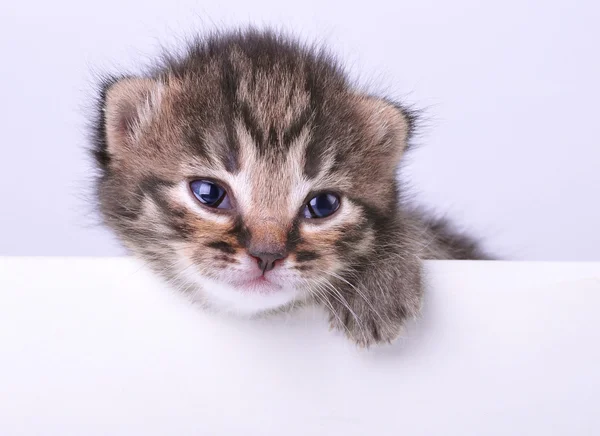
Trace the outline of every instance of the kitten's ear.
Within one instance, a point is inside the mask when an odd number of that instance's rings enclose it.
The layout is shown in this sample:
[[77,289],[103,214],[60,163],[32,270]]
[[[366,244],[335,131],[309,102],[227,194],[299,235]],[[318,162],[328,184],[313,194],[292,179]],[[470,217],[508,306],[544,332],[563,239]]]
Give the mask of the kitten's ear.
[[124,78],[113,83],[105,90],[102,109],[104,113],[104,124],[107,151],[110,156],[118,158],[129,151],[133,151],[135,146],[137,136],[151,120],[154,115],[159,109],[162,90],[162,85],[155,80],[144,78]]
[[378,149],[377,152],[382,153],[393,165],[397,164],[408,147],[411,134],[413,129],[414,117],[410,112],[398,104],[387,100],[368,96],[362,96],[362,100],[361,109],[365,115],[367,120],[367,124],[371,127],[373,136],[375,137]]

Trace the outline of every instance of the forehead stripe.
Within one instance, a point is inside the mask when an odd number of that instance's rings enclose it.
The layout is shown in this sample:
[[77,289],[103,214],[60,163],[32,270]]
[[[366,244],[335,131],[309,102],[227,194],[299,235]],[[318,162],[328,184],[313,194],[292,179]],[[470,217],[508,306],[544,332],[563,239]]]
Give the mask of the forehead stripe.
[[226,144],[222,144],[218,154],[226,170],[233,174],[237,173],[240,167],[239,158],[239,144],[235,129],[234,121],[231,116],[236,107],[236,97],[238,86],[239,77],[234,67],[229,59],[225,59],[222,64],[221,79],[221,89],[224,101],[222,117],[226,124]]

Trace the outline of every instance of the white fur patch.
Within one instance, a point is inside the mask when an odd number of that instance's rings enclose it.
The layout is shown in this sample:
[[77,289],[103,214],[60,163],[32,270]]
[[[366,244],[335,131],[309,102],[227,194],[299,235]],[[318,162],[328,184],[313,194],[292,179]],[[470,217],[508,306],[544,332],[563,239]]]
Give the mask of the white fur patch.
[[293,287],[284,286],[280,288],[260,289],[241,289],[229,284],[206,277],[200,274],[189,260],[182,255],[178,263],[181,267],[181,274],[190,282],[196,285],[198,290],[194,296],[194,300],[198,301],[209,307],[219,311],[247,316],[257,315],[263,312],[282,307],[302,297],[303,293]]
[[206,301],[212,306],[222,311],[234,313],[247,316],[259,314],[266,311],[282,307],[297,299],[299,293],[294,289],[274,289],[268,292],[261,292],[250,290],[241,290],[230,285],[205,278],[199,279],[202,287],[201,292]]

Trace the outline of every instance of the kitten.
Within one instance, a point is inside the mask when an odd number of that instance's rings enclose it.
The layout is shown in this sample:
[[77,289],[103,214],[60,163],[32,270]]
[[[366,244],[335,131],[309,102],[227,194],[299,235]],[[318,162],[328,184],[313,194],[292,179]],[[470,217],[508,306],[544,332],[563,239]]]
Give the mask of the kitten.
[[412,210],[401,209],[396,171],[413,131],[413,115],[398,104],[355,91],[336,62],[328,55],[271,32],[248,30],[216,35],[194,41],[183,56],[167,58],[148,75],[106,79],[100,93],[98,115],[94,125],[94,154],[101,172],[96,190],[103,219],[131,252],[145,261],[156,273],[200,300],[206,307],[252,315],[290,308],[295,304],[314,301],[329,311],[332,325],[363,347],[396,339],[404,322],[419,313],[422,296],[421,259],[473,259],[486,258],[473,240],[455,233],[445,222],[435,222]]

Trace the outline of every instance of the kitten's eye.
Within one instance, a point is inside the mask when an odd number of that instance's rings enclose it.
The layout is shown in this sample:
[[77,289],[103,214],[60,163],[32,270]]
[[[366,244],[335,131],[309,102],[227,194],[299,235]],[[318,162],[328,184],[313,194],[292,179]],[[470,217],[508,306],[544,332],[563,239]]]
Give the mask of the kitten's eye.
[[305,206],[303,209],[302,214],[305,218],[324,218],[331,215],[337,211],[341,202],[337,195],[330,193],[321,193],[312,198]]
[[212,208],[225,209],[230,209],[231,205],[226,190],[214,182],[206,180],[195,180],[190,183],[191,190],[195,197],[203,204]]

